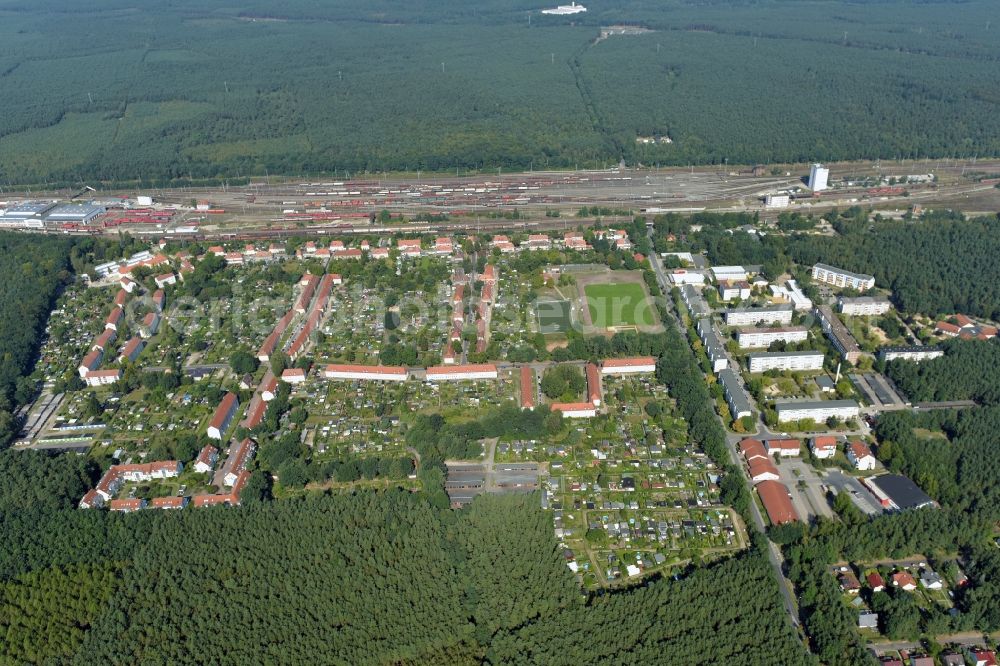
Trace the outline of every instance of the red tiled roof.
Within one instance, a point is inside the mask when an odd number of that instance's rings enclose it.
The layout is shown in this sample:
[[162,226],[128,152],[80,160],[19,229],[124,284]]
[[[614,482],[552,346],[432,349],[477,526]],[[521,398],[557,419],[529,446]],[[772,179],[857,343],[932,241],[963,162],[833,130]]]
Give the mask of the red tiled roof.
[[640,366],[655,365],[656,358],[649,356],[641,357],[615,359],[606,359],[602,361],[602,366],[609,368],[624,368]]
[[429,367],[425,370],[428,376],[443,376],[468,373],[489,372],[497,373],[497,367],[493,364],[467,364],[465,365],[441,366]]
[[534,374],[530,367],[526,366],[522,366],[520,370],[520,383],[521,407],[527,409],[534,408],[535,404],[535,391]]
[[595,403],[601,400],[601,386],[600,373],[598,367],[593,363],[588,363],[586,367],[586,373],[588,389],[588,396],[591,402]]
[[773,462],[769,459],[765,459],[755,458],[749,462],[749,471],[751,478],[755,478],[761,475],[769,473],[779,476],[778,471]]
[[835,436],[817,436],[812,439],[813,446],[819,448],[836,448],[838,441]]
[[143,508],[145,502],[143,499],[135,498],[112,499],[108,504],[108,508],[113,511],[137,510]]
[[751,438],[744,438],[739,444],[739,449],[742,455],[748,460],[756,457],[761,458],[767,458],[767,454],[762,443],[759,440]]
[[768,515],[770,522],[775,525],[797,521],[799,518],[788,495],[788,490],[785,485],[777,481],[765,480],[755,486],[761,501]]
[[359,373],[378,375],[392,375],[407,374],[406,368],[402,366],[393,366],[377,365],[373,366],[361,365],[337,364],[330,364],[325,367],[326,372]]
[[220,403],[209,425],[220,430],[224,424],[230,412],[234,407],[237,401],[237,396],[233,393],[229,391]]
[[196,460],[207,465],[211,465],[213,457],[218,455],[218,449],[211,445],[207,445],[200,451]]
[[244,420],[245,428],[252,429],[261,423],[266,412],[268,402],[261,400],[260,399],[247,415]]
[[193,505],[196,507],[200,507],[209,506],[227,503],[230,501],[230,494],[204,494],[202,495],[193,496]]
[[578,411],[595,410],[594,404],[590,402],[580,402],[578,403],[554,403],[550,404],[550,410],[555,411],[563,412],[570,411]]
[[150,508],[165,509],[177,509],[182,508],[186,505],[187,499],[186,497],[158,497],[150,501]]
[[849,448],[855,458],[859,459],[867,456],[871,456],[872,453],[868,445],[860,441],[854,441],[849,444]]
[[799,439],[771,439],[766,442],[766,446],[768,450],[774,449],[779,450],[799,450],[801,443]]
[[961,330],[959,327],[947,322],[938,322],[936,325],[936,329],[942,332],[957,335]]
[[93,350],[86,354],[81,361],[81,366],[86,368],[89,370],[93,370],[99,365],[101,357],[101,351]]

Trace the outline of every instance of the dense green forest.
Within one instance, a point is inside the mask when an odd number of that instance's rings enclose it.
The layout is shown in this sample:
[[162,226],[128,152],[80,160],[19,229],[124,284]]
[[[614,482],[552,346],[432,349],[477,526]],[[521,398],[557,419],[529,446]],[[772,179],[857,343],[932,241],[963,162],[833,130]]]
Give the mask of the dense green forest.
[[[370,170],[592,167],[624,160],[644,164],[732,163],[999,154],[1000,142],[993,125],[998,101],[1000,48],[989,26],[1000,19],[996,4],[987,0],[908,2],[904,0],[791,2],[787,0],[720,2],[621,0],[600,3],[573,17],[544,16],[537,0],[491,0],[485,3],[291,0],[278,6],[266,0],[185,0],[136,6],[135,0],[46,0],[36,3],[0,0],[0,90],[6,102],[0,124],[0,183],[19,183],[234,178],[266,173],[338,173]],[[646,27],[647,33],[598,39],[600,27],[622,23]],[[670,137],[671,142],[639,144],[637,137]]]
[[898,360],[886,363],[886,373],[912,402],[973,400],[981,404],[1000,405],[1000,345],[994,340],[985,341],[955,339],[943,344],[945,356],[918,363]]
[[667,233],[685,233],[692,224],[702,224],[702,230],[690,238],[694,250],[705,250],[712,264],[761,265],[765,275],[773,279],[791,268],[794,261],[808,270],[815,262],[823,262],[854,271],[875,275],[877,287],[891,289],[893,302],[902,311],[933,316],[960,313],[993,319],[1000,317],[1000,293],[992,287],[1000,278],[996,257],[1000,255],[1000,221],[995,216],[966,219],[958,213],[931,213],[916,221],[870,220],[869,211],[856,207],[832,213],[830,217],[838,235],[831,237],[792,232],[789,236],[773,234],[763,236],[728,230],[757,221],[752,214],[723,214],[700,213],[690,218],[673,215],[662,216],[656,219],[660,248]]
[[10,233],[0,233],[0,446],[14,434],[13,410],[34,394],[34,384],[26,377],[33,368],[41,338],[53,303],[60,289],[72,277],[69,255],[70,243],[62,239]]
[[[125,515],[28,505],[8,495],[24,490],[6,459],[17,453],[0,453],[0,504],[22,509],[0,512],[0,624],[5,630],[0,656],[6,662],[133,664],[172,663],[501,664],[716,663],[720,657],[737,664],[809,664],[781,609],[778,591],[759,545],[733,559],[697,569],[679,580],[655,579],[633,589],[587,598],[582,596],[553,538],[550,517],[539,509],[537,495],[482,496],[461,513],[434,507],[422,495],[401,491],[324,496],[217,509]],[[37,458],[29,463],[48,465],[47,473],[72,488],[81,472],[76,465]]]

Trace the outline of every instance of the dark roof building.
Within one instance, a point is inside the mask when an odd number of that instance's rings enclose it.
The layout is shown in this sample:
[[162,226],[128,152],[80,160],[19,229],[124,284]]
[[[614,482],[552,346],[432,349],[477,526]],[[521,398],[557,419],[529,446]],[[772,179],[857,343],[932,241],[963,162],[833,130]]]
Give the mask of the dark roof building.
[[915,483],[905,476],[892,474],[879,476],[871,479],[870,483],[887,496],[893,508],[900,510],[914,509],[935,506],[934,500],[921,490]]

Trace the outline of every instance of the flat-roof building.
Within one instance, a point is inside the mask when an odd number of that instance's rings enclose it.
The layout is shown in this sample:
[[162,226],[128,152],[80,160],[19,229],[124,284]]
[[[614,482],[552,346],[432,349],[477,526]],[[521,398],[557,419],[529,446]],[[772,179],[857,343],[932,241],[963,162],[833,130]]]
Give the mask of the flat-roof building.
[[51,209],[45,216],[47,220],[58,222],[66,222],[87,225],[91,224],[95,219],[106,212],[106,209],[102,206],[90,203],[67,203],[58,205]]
[[940,347],[923,345],[916,346],[889,346],[880,348],[878,352],[878,357],[886,362],[894,360],[907,360],[917,362],[937,358],[944,355],[944,351]]
[[838,309],[840,313],[852,316],[865,315],[872,316],[886,314],[892,307],[891,301],[887,298],[878,296],[844,297],[842,296],[838,298]]
[[821,326],[824,332],[841,355],[843,359],[852,364],[857,364],[862,352],[855,339],[830,307],[825,305],[817,308]]
[[707,355],[712,365],[712,369],[715,374],[728,367],[729,361],[726,350],[718,331],[709,318],[699,319],[696,329],[703,344]]
[[812,278],[817,281],[844,288],[852,288],[860,291],[864,291],[873,287],[875,283],[875,278],[870,275],[856,273],[821,263],[816,263],[812,270]]
[[888,501],[888,508],[898,510],[916,509],[935,506],[934,500],[923,491],[911,480],[905,476],[893,474],[887,474],[868,479],[866,483],[877,496],[883,495]]
[[714,280],[718,283],[730,281],[746,281],[748,277],[747,270],[742,266],[717,266],[710,269]]
[[789,325],[792,321],[793,305],[779,305],[759,308],[739,308],[729,309],[724,312],[724,320],[727,326],[749,326],[761,324]]
[[745,416],[750,416],[754,413],[750,400],[743,389],[735,372],[731,368],[727,368],[718,372],[718,378],[723,388],[725,398],[729,407],[733,419],[739,419]]
[[860,412],[858,403],[852,400],[832,400],[824,401],[778,402],[775,407],[780,423],[810,419],[820,423],[831,417],[844,420],[858,417]]
[[804,351],[802,352],[770,352],[752,353],[748,355],[748,362],[749,372],[754,373],[765,372],[770,370],[793,371],[804,371],[819,370],[823,368],[824,353],[816,351]]
[[682,300],[688,309],[692,318],[696,319],[710,315],[711,311],[701,294],[700,289],[690,284],[685,284],[681,289],[681,296]]
[[765,348],[776,342],[792,343],[805,341],[808,337],[808,327],[784,327],[782,328],[750,328],[738,330],[737,341],[740,348]]

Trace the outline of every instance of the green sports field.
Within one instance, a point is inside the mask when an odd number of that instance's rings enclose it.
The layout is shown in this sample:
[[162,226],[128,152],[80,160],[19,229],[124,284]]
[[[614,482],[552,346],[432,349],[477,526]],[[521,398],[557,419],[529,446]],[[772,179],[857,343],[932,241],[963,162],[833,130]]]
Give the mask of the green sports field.
[[656,323],[655,317],[643,286],[636,283],[587,284],[584,289],[592,322],[595,327],[604,328],[623,326],[651,326]]

